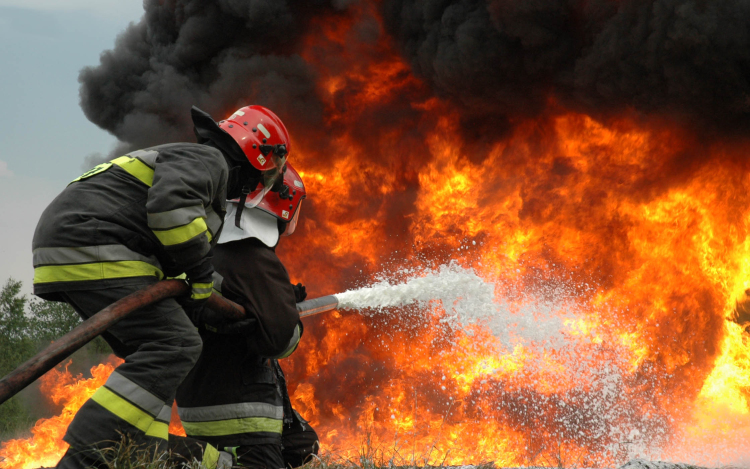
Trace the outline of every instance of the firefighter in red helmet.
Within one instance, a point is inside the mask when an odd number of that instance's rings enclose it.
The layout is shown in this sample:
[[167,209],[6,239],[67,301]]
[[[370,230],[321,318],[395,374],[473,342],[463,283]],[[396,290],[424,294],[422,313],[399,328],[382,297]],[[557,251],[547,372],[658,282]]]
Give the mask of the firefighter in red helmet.
[[210,253],[222,230],[227,199],[253,193],[258,186],[276,188],[289,151],[289,135],[277,116],[261,106],[249,106],[236,111],[229,120],[217,124],[208,114],[194,107],[191,112],[198,143],[173,143],[138,150],[97,166],[70,183],[42,214],[33,237],[34,293],[44,299],[68,302],[84,319],[122,298],[167,276],[186,275],[192,295],[181,300],[167,299],[134,312],[102,334],[114,351],[124,362],[79,410],[63,438],[71,446],[57,467],[81,469],[102,464],[105,450],[126,435],[136,444],[156,450],[167,448],[169,414],[176,390],[200,355],[202,341],[192,322],[200,322],[203,306],[212,292],[214,271]]
[[[215,450],[232,455],[228,459],[234,465],[273,469],[299,466],[313,453],[317,452],[318,440],[316,433],[290,404],[284,376],[277,359],[288,357],[297,348],[303,329],[295,303],[305,299],[306,293],[303,284],[292,285],[287,271],[275,253],[275,248],[281,237],[291,235],[297,227],[302,201],[306,196],[305,187],[298,173],[288,162],[283,170],[283,180],[278,191],[269,192],[260,187],[248,194],[246,200],[261,197],[254,208],[240,200],[230,201],[226,218],[226,226],[215,249],[215,287],[223,296],[242,305],[247,313],[247,319],[233,323],[199,324],[204,345],[200,358],[179,388],[177,394],[178,413],[188,437],[209,443],[202,452],[215,460]],[[201,443],[191,441],[194,448]]]

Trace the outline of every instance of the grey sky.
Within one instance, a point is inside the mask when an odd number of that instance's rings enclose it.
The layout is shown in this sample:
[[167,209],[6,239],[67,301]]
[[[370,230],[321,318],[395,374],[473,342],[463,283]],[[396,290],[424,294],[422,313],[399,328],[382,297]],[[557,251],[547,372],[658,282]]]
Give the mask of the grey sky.
[[99,53],[113,47],[116,36],[131,22],[138,20],[144,11],[140,0],[0,0],[0,150],[0,279],[3,284],[9,276],[24,282],[24,292],[29,292],[33,274],[31,262],[31,239],[37,220],[46,206],[67,183],[81,173],[84,158],[93,153],[107,153],[117,140],[87,120],[80,109],[77,78],[79,70],[85,66],[98,64]]

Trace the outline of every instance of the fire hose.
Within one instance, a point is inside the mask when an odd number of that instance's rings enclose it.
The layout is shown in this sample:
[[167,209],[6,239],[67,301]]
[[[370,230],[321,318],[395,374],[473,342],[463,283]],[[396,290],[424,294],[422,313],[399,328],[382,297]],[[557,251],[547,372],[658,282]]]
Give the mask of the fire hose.
[[[190,291],[189,285],[182,280],[164,280],[137,291],[123,298],[92,316],[53,343],[0,380],[0,405],[47,372],[73,353],[132,312],[149,305],[167,298],[184,295]],[[214,293],[208,300],[207,307],[219,318],[233,320],[239,320],[245,317],[245,310],[239,305]],[[332,295],[304,301],[296,305],[301,318],[333,310],[338,306],[338,299]]]

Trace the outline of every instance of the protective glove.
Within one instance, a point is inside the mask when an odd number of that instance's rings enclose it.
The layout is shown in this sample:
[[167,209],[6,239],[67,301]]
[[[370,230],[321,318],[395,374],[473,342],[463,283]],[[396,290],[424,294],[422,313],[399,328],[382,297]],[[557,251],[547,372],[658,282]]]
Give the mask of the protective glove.
[[306,289],[304,285],[300,283],[299,283],[295,285],[291,285],[294,291],[295,299],[297,303],[304,301],[307,296]]
[[214,269],[211,260],[211,256],[207,256],[202,259],[200,263],[186,271],[187,280],[191,288],[190,297],[182,297],[180,303],[190,319],[196,326],[200,326],[204,321],[204,308],[213,291],[213,280],[212,276]]
[[[256,318],[247,318],[239,321],[229,322],[224,322],[213,327],[213,332],[226,335],[246,335],[252,333],[256,328]],[[213,326],[205,325],[206,329],[211,330]]]
[[246,318],[238,321],[223,320],[217,323],[217,322],[210,323],[204,321],[202,325],[207,330],[218,334],[235,335],[246,335],[250,334],[256,330],[257,318],[251,315],[252,308],[249,304],[245,303],[242,305],[246,312]]

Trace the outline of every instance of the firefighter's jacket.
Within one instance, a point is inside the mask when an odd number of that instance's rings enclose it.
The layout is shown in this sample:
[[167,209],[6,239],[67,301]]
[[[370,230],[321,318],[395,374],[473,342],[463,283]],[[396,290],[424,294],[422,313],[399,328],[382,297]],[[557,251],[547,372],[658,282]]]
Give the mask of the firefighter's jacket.
[[257,444],[280,444],[284,412],[281,385],[276,379],[271,358],[282,358],[292,353],[298,344],[301,331],[301,323],[288,273],[274,251],[255,238],[249,238],[218,245],[214,248],[215,286],[225,297],[242,305],[250,317],[255,318],[255,327],[242,334],[226,335],[202,329],[203,349],[199,360],[178,389],[176,398],[180,418],[188,436],[206,441],[220,448]]
[[205,257],[221,230],[226,206],[227,164],[221,150],[201,144],[176,143],[157,146],[133,152],[93,168],[69,184],[43,212],[33,237],[34,293],[46,299],[58,299],[55,292],[97,289],[143,282],[144,278],[162,279],[165,275],[172,276],[188,271]]

